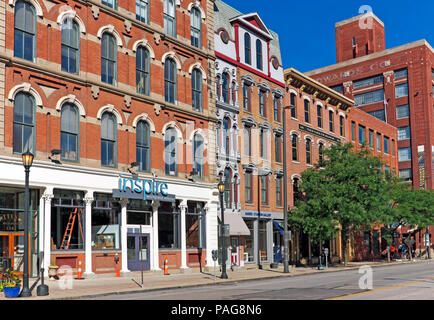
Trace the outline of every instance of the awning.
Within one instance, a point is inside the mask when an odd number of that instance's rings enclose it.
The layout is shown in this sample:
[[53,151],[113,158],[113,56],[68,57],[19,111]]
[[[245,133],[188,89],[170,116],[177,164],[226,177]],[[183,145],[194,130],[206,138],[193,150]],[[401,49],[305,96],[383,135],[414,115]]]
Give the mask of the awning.
[[[224,222],[230,226],[230,235],[250,235],[250,231],[245,223],[243,218],[239,214],[233,213],[228,213],[230,214],[225,214],[224,218],[225,220]],[[221,215],[222,214],[218,213],[218,217],[221,222]]]
[[284,229],[278,221],[274,220],[273,221],[273,222],[275,226],[279,231],[282,236],[284,235]]

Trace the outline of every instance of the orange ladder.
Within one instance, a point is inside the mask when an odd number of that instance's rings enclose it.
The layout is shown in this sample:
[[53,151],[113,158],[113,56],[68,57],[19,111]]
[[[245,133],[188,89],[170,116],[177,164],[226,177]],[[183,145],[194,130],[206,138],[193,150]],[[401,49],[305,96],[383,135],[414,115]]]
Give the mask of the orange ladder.
[[[75,210],[71,212],[69,218],[62,241],[60,248],[62,249],[62,248],[67,250],[69,247],[73,229],[74,227],[76,217],[78,216],[78,221],[80,229],[82,240],[84,241],[82,226],[80,218],[82,218],[82,209],[75,208]],[[65,241],[67,238],[66,244],[65,246]]]

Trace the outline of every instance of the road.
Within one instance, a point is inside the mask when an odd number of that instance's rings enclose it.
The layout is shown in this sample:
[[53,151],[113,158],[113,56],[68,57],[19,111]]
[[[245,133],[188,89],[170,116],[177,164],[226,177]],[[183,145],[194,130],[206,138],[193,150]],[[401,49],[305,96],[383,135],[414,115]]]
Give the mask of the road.
[[[249,281],[182,289],[170,289],[140,293],[112,295],[85,299],[112,300],[270,300],[320,300],[324,299],[343,300],[347,299],[354,300],[434,300],[434,262],[422,262],[378,267],[372,268],[372,289],[365,287],[370,285],[368,273],[359,273],[359,269],[334,272],[323,272],[314,274],[292,277],[282,277],[271,279]],[[363,287],[359,287],[359,281]]]

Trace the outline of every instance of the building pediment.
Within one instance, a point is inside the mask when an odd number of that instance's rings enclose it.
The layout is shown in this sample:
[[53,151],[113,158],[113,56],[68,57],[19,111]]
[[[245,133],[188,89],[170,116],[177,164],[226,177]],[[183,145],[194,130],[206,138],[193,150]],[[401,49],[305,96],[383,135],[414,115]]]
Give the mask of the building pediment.
[[251,13],[235,17],[230,20],[231,23],[238,22],[243,25],[249,28],[254,30],[257,33],[263,36],[267,39],[269,40],[273,40],[274,38],[273,36],[262,20],[258,14],[259,13],[253,12],[255,13]]

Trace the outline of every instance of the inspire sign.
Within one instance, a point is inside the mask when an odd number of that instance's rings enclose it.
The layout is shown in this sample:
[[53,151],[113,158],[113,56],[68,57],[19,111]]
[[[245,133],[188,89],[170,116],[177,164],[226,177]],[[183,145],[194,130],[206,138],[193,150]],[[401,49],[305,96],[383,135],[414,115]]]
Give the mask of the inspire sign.
[[118,189],[113,189],[113,197],[120,198],[132,199],[151,200],[157,200],[169,202],[175,202],[175,196],[168,194],[168,184],[154,180],[149,180],[126,178],[119,178],[119,185]]

